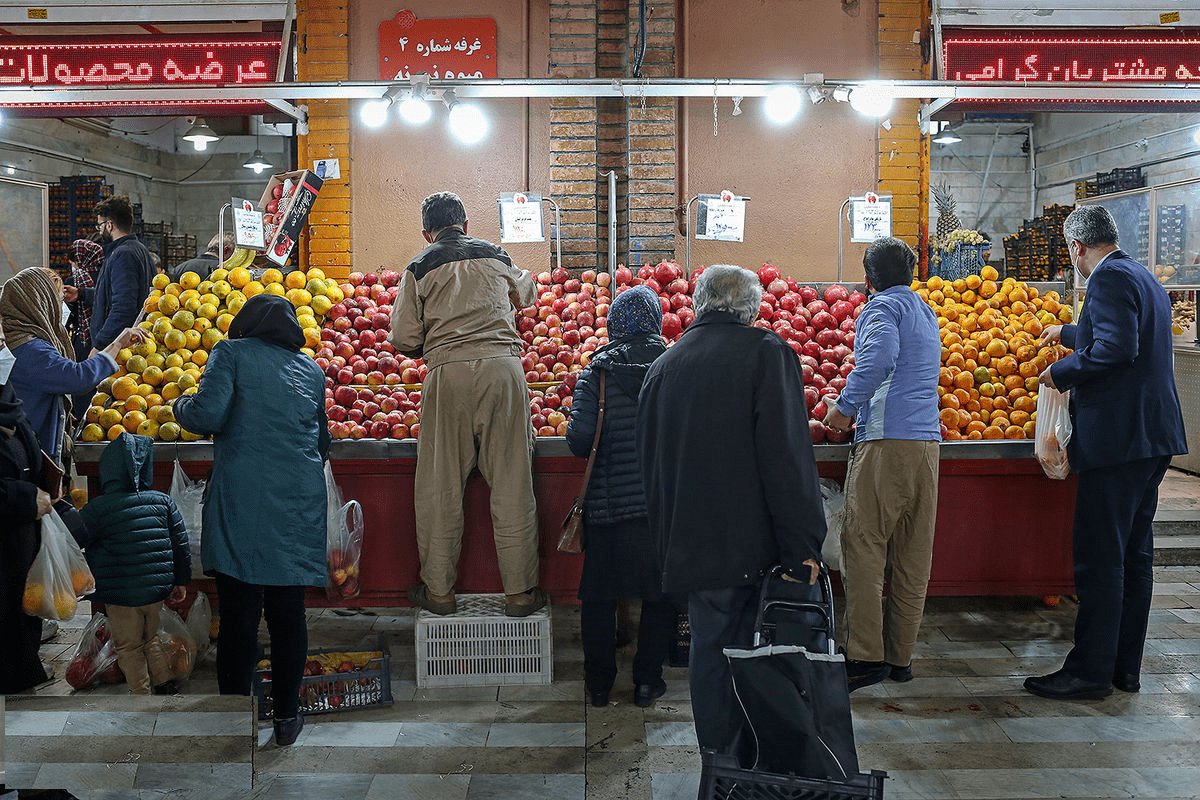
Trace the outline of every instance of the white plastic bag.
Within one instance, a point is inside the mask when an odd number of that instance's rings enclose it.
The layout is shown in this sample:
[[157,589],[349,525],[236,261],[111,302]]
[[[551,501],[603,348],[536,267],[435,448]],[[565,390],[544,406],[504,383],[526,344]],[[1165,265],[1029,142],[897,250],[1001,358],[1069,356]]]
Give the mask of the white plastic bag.
[[197,645],[187,625],[175,611],[163,606],[160,611],[158,637],[166,657],[170,678],[176,680],[189,678],[197,659]]
[[202,592],[198,592],[189,610],[185,621],[188,631],[194,639],[197,648],[196,657],[197,661],[205,655],[210,646],[210,630],[212,619],[211,607],[206,595]]
[[102,613],[95,613],[84,629],[74,655],[66,670],[65,679],[75,690],[84,689],[95,683],[119,683],[124,677],[117,663],[117,655],[108,630],[108,623],[106,615]]
[[181,515],[187,530],[191,559],[193,579],[204,577],[201,556],[202,518],[203,507],[202,502],[205,489],[205,480],[194,481],[188,477],[177,458],[174,464],[170,495]]
[[327,574],[326,597],[331,600],[346,600],[358,596],[360,589],[359,570],[363,533],[363,519],[361,506],[356,499],[343,503],[343,497],[335,482],[329,462],[325,463],[325,477],[327,493]]
[[1035,455],[1046,475],[1053,479],[1061,480],[1066,478],[1070,471],[1066,449],[1072,434],[1072,427],[1068,406],[1069,392],[1060,392],[1049,387],[1043,386],[1039,389],[1036,410]]
[[95,591],[95,581],[81,549],[56,511],[52,511],[41,518],[41,546],[27,574],[22,606],[26,613],[46,619],[55,620],[70,620],[75,613],[78,600]]
[[845,495],[838,483],[830,479],[821,479],[820,484],[823,504],[827,526],[826,536],[822,548],[821,558],[828,568],[840,572],[842,568],[841,534],[845,503]]

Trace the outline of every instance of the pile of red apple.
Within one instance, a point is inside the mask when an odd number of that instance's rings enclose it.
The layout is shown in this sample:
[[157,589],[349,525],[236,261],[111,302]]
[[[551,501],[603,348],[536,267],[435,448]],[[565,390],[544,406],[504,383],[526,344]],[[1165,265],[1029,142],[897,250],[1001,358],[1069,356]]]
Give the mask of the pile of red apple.
[[530,388],[530,405],[532,423],[537,436],[565,436],[572,403],[572,392],[578,377],[577,371],[565,375],[562,384],[544,389]]
[[560,267],[537,275],[538,297],[534,305],[520,310],[517,319],[518,332],[525,344],[520,360],[528,383],[560,382],[566,374],[579,372],[587,364],[592,352],[607,342],[606,318],[611,300],[611,277],[608,273],[586,270],[576,279],[565,269]]
[[830,285],[821,295],[816,288],[782,277],[777,267],[766,263],[757,273],[764,287],[759,316],[753,325],[773,330],[785,340],[799,356],[802,363],[811,436],[814,443],[825,441],[840,443],[848,440],[851,434],[830,429],[822,423],[828,407],[846,385],[846,378],[854,367],[855,322],[866,302],[866,295],[838,284]]

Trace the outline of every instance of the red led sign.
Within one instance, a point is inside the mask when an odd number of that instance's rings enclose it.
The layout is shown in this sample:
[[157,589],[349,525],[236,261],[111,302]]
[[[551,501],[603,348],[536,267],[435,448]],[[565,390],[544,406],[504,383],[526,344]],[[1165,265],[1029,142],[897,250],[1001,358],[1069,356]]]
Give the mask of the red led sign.
[[968,82],[996,82],[1000,81],[1105,83],[1200,83],[1200,28],[1176,28],[1151,31],[1092,29],[1033,29],[1022,31],[970,28],[945,28],[943,32],[942,63],[944,80]]
[[[0,88],[73,89],[160,86],[167,87],[232,86],[273,82],[282,42],[242,36],[209,35],[202,38],[149,36],[132,38],[94,37],[83,41],[74,37],[0,37]],[[181,104],[154,101],[44,104],[4,103],[0,93],[0,107],[19,108],[42,116],[50,112],[62,116],[94,114],[101,109],[121,109],[122,114],[173,113]],[[202,105],[232,113],[263,104],[250,102],[211,101]],[[186,108],[195,109],[202,104],[188,103]]]
[[496,24],[492,18],[418,20],[412,11],[405,10],[398,13],[394,19],[386,20],[379,25],[379,74],[381,80],[407,79],[413,74],[427,72],[433,79],[498,78],[497,59]]

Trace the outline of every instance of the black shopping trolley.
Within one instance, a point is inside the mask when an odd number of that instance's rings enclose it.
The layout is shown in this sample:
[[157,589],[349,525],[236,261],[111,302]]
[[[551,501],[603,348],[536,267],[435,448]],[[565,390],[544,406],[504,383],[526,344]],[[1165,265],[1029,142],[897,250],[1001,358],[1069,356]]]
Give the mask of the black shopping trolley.
[[885,772],[860,773],[854,743],[844,657],[835,653],[835,627],[831,585],[828,570],[822,565],[816,585],[785,580],[778,566],[769,571],[762,584],[752,650],[726,649],[736,696],[746,718],[750,746],[739,749],[749,753],[750,764],[744,767],[736,755],[702,749],[701,800],[816,800],[820,798],[882,798]]

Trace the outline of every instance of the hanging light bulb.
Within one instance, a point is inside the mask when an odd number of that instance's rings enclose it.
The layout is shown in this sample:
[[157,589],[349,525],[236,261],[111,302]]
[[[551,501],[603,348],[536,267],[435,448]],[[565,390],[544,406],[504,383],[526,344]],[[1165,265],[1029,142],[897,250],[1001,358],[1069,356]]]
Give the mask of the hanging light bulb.
[[264,170],[272,168],[273,165],[266,159],[260,148],[259,140],[260,132],[260,127],[256,125],[256,149],[250,158],[243,163],[243,167],[253,170],[257,174],[261,174]]
[[196,151],[202,151],[206,150],[209,143],[219,141],[220,137],[200,118],[196,118],[194,123],[189,129],[181,138],[185,141],[191,141]]
[[796,87],[791,85],[782,85],[771,89],[764,99],[764,110],[768,118],[776,124],[786,124],[796,117],[801,107],[802,95]]
[[425,99],[422,92],[407,92],[397,110],[403,119],[410,124],[417,125],[423,124],[431,118],[432,110],[429,104]]
[[891,108],[893,101],[891,93],[885,85],[879,84],[864,84],[851,90],[849,97],[849,103],[853,109],[867,116],[879,117],[885,115]]
[[363,124],[369,127],[374,128],[381,126],[386,121],[387,111],[391,104],[389,100],[375,100],[363,104],[360,111],[360,116]]
[[941,144],[951,144],[961,142],[962,138],[955,131],[953,126],[946,122],[940,122],[941,129],[931,141]]
[[486,118],[476,106],[465,104],[457,100],[453,90],[449,90],[442,96],[449,109],[449,125],[452,133],[461,141],[466,144],[473,144],[478,142],[487,134],[488,124]]

